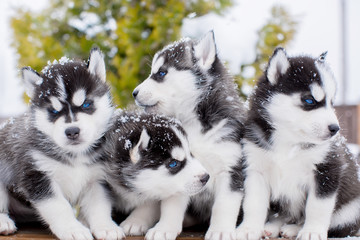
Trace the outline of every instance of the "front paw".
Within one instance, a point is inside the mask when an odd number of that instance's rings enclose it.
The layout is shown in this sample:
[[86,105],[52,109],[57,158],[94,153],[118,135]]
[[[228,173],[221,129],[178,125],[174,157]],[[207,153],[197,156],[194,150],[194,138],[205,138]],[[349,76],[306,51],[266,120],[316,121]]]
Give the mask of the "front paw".
[[181,230],[182,229],[171,229],[170,227],[164,226],[159,226],[157,225],[153,228],[149,229],[145,236],[145,239],[148,240],[175,240],[178,235],[180,234]]
[[92,232],[96,239],[107,240],[119,240],[125,238],[125,234],[122,228],[118,226],[114,223],[112,223],[107,225],[101,226],[97,226],[96,228],[92,229]]
[[297,236],[301,228],[299,225],[293,224],[288,224],[283,226],[282,226],[280,230],[281,234],[282,237],[289,238],[293,238]]
[[88,229],[79,223],[78,224],[74,224],[72,225],[66,226],[66,228],[61,227],[57,227],[55,230],[54,228],[50,226],[50,227],[52,231],[59,239],[70,240],[93,240],[93,237],[89,229]]
[[0,213],[0,235],[8,235],[13,233],[17,230],[14,222],[8,215],[4,213]]
[[279,224],[271,222],[269,222],[265,224],[264,233],[263,232],[263,237],[275,238],[279,237],[280,232],[280,228],[281,226]]
[[206,232],[205,239],[206,240],[236,240],[236,235],[235,228],[233,231],[229,230],[224,230],[226,231],[218,230],[220,231],[210,229]]
[[133,236],[144,235],[148,230],[151,226],[149,226],[147,222],[142,220],[143,219],[131,219],[127,218],[127,219],[123,221],[120,225],[123,229],[126,235]]
[[261,239],[263,233],[263,229],[261,228],[256,228],[256,226],[249,227],[247,226],[241,226],[237,228],[236,233],[236,239],[239,240],[257,240]]
[[296,239],[301,240],[314,240],[312,239],[321,240],[327,240],[327,230],[323,231],[315,229],[305,229],[303,228],[298,234]]

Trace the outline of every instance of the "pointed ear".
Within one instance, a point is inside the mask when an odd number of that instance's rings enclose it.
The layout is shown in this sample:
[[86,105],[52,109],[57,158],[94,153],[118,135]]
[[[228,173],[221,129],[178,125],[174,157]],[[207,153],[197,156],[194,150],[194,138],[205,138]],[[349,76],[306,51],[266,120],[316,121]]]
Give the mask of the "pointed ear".
[[90,54],[88,62],[88,71],[91,73],[96,75],[97,76],[104,82],[106,81],[106,72],[104,58],[102,53],[99,48],[93,48],[90,52]]
[[216,54],[216,48],[214,36],[214,32],[210,30],[194,47],[195,58],[199,59],[199,64],[202,69],[206,70],[210,69],[211,66],[215,60]]
[[272,85],[274,85],[277,83],[278,79],[281,75],[285,74],[289,67],[290,67],[290,63],[287,57],[285,49],[281,48],[276,48],[271,58],[270,58],[266,73],[267,78]]
[[25,87],[27,95],[31,98],[33,98],[35,92],[35,88],[43,83],[43,79],[36,71],[29,67],[26,67],[22,68],[22,78],[25,84]]
[[321,63],[325,62],[326,58],[328,52],[326,51],[324,52],[319,56],[317,60],[319,62],[323,62]]
[[140,151],[146,149],[147,149],[150,139],[150,137],[147,132],[145,128],[144,128],[141,133],[140,138],[138,142],[134,148],[130,150],[130,157],[131,161],[135,164],[136,163],[140,160]]

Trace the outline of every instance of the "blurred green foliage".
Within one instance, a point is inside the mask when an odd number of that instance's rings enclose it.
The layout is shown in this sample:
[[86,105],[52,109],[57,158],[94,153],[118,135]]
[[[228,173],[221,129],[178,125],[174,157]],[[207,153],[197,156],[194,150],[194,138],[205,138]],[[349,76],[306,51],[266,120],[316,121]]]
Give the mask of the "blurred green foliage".
[[224,9],[232,5],[232,0],[100,0],[50,0],[48,6],[41,12],[35,13],[18,9],[11,22],[14,33],[13,45],[17,51],[19,57],[18,61],[19,67],[30,66],[39,72],[46,65],[49,60],[59,59],[64,55],[71,58],[87,59],[91,48],[97,45],[104,52],[107,69],[107,78],[112,86],[115,103],[121,107],[125,107],[129,102],[133,102],[131,93],[138,83],[145,79],[150,72],[150,64],[152,57],[157,51],[171,42],[180,38],[180,31],[183,19],[193,12],[197,17],[212,11],[219,13]]
[[[284,7],[280,6],[274,6],[271,10],[271,18],[267,22],[258,32],[258,39],[255,50],[256,54],[256,57],[253,63],[244,64],[240,66],[240,74],[235,76],[235,78],[239,86],[243,86],[243,84],[250,86],[254,86],[255,82],[262,75],[266,68],[269,58],[272,54],[275,48],[280,46],[286,48],[291,42],[294,38],[298,24],[294,17],[289,14]],[[240,90],[240,94],[246,97],[244,93]]]

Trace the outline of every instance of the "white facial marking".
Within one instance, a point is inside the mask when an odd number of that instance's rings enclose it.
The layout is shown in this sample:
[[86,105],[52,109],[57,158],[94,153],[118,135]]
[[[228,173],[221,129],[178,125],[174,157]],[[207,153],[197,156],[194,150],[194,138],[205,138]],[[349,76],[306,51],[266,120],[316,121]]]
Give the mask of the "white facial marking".
[[75,92],[73,96],[72,101],[75,106],[81,106],[84,102],[86,98],[86,93],[84,89],[80,89]]
[[172,158],[178,160],[178,161],[182,161],[185,160],[186,155],[184,151],[185,150],[179,147],[175,147],[175,149],[174,147],[171,153]]
[[58,75],[56,79],[56,81],[58,85],[58,92],[60,95],[60,99],[64,101],[66,100],[67,96],[65,87],[62,76],[60,75]]
[[162,65],[164,64],[165,59],[163,57],[159,57],[159,58],[154,59],[152,66],[152,73],[157,73]]
[[63,107],[60,101],[55,97],[50,97],[50,100],[52,105],[55,110],[60,112],[61,111]]
[[310,85],[310,88],[312,96],[314,97],[317,102],[318,102],[322,101],[325,97],[325,95],[324,90],[316,83],[312,83],[314,84]]

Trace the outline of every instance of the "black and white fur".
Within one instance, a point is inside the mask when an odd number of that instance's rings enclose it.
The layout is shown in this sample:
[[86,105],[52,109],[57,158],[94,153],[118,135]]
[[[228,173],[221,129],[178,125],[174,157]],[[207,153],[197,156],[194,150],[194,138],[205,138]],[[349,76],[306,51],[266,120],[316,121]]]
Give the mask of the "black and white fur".
[[[97,160],[99,156],[103,142],[103,136],[109,128],[114,109],[106,80],[105,65],[102,53],[97,49],[92,49],[87,66],[84,62],[70,60],[65,57],[45,67],[40,75],[29,67],[23,68],[22,73],[27,92],[31,99],[31,104],[27,113],[20,117],[9,120],[0,130],[0,233],[6,235],[16,231],[14,221],[9,217],[9,213],[21,220],[26,208],[33,209],[35,213],[50,229],[60,239],[93,239],[93,235],[99,239],[120,239],[124,237],[123,231],[111,218],[111,203],[107,192],[99,181],[104,178],[104,164]],[[80,216],[82,223],[76,219],[73,209],[74,204],[80,206]]]
[[[306,56],[288,57],[284,49],[277,48],[270,60],[264,76],[260,78],[250,99],[249,115],[245,125],[244,154],[246,161],[246,167],[245,194],[243,206],[244,212],[244,220],[237,232],[238,239],[260,239],[265,228],[265,235],[275,237],[281,232],[283,236],[301,239],[327,239],[328,234],[331,237],[343,237],[356,234],[360,226],[360,185],[357,164],[347,149],[344,141],[339,132],[339,123],[334,110],[333,105],[336,89],[335,80],[323,53],[318,59]],[[264,227],[270,207],[276,213],[268,216],[269,223]]]
[[[146,239],[175,239],[182,229],[182,225],[188,197],[201,191],[207,183],[209,176],[203,166],[191,154],[185,132],[177,120],[152,114],[138,114],[126,112],[121,112],[116,118],[113,128],[106,135],[107,143],[105,149],[108,162],[108,181],[116,196],[115,207],[118,211],[126,214],[131,213],[121,225],[127,235],[141,235],[147,232]],[[150,229],[157,222],[156,227]]]
[[240,141],[243,133],[242,124],[245,112],[239,98],[235,83],[218,57],[213,32],[209,32],[199,41],[184,39],[169,45],[155,55],[152,62],[151,74],[145,81],[135,88],[133,95],[138,105],[144,107],[146,112],[157,112],[171,116],[180,120],[188,136],[191,151],[194,155],[203,165],[210,174],[210,179],[205,191],[191,198],[191,208],[200,220],[206,222],[210,220],[210,226],[204,238],[213,240],[220,239],[230,239],[235,237],[235,228],[243,193],[242,194],[243,180],[241,162],[242,155]]

